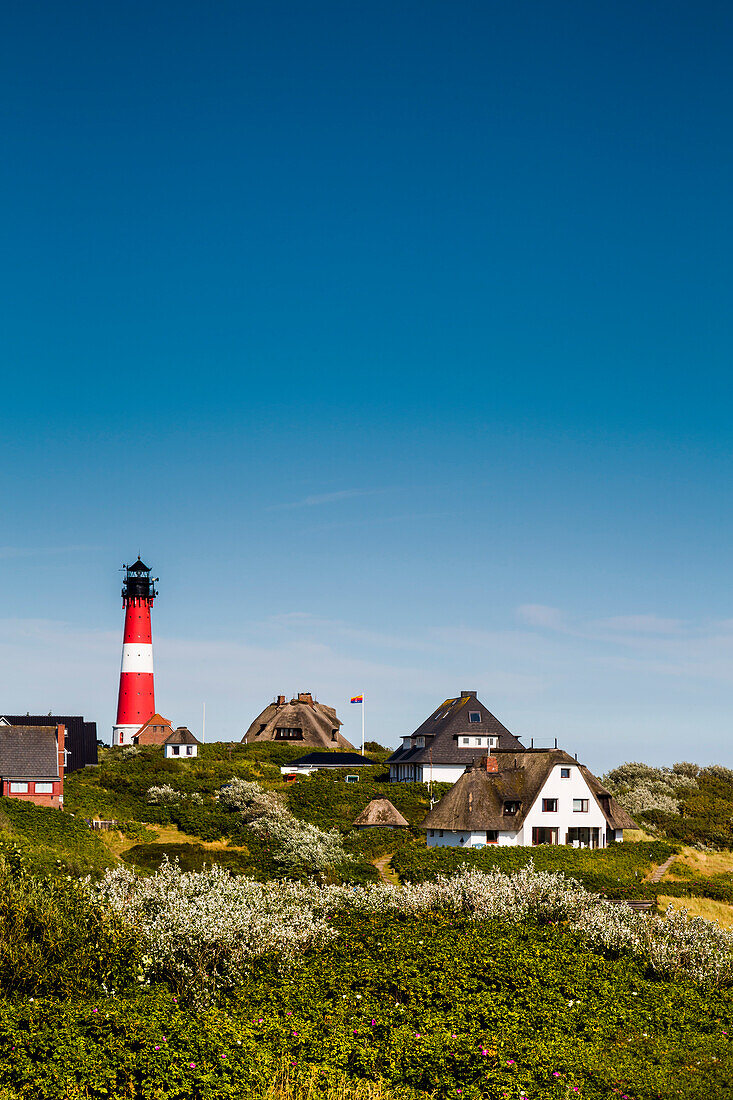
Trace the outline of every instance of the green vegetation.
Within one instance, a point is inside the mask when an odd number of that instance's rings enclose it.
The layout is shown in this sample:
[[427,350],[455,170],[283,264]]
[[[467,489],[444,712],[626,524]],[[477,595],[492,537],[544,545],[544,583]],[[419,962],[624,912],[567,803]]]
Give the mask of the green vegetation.
[[[351,785],[341,771],[285,782],[278,768],[303,753],[303,747],[205,745],[195,761],[166,761],[158,749],[103,751],[99,766],[67,777],[65,813],[0,798],[0,914],[0,1100],[189,1100],[511,1100],[670,1100],[733,1096],[733,990],[704,988],[689,979],[661,978],[643,958],[590,941],[565,922],[470,920],[462,911],[383,912],[345,908],[323,919],[338,935],[306,945],[289,963],[271,952],[255,959],[238,988],[222,993],[205,1009],[188,1006],[175,985],[158,984],[124,918],[116,917],[76,881],[89,873],[94,881],[119,860],[145,874],[157,871],[165,854],[193,872],[213,864],[259,880],[306,879],[312,868],[278,864],[271,836],[254,831],[241,814],[216,795],[235,776],[282,798],[296,818],[322,830],[338,829],[351,862],[319,871],[322,884],[375,882],[374,860],[388,854],[402,882],[426,883],[465,867],[514,873],[532,860],[539,871],[561,871],[607,897],[681,897],[733,904],[733,876],[722,855],[681,852],[682,843],[733,847],[733,773],[715,768],[653,775],[619,770],[617,790],[657,804],[636,813],[658,839],[593,851],[560,847],[427,850],[419,825],[428,809],[428,790],[421,785],[389,785],[382,755]],[[350,824],[376,794],[386,794],[413,826],[408,830],[355,832]],[[116,818],[126,837],[90,832],[83,818]],[[652,886],[649,872],[677,852],[672,875]],[[172,789],[174,797],[150,801],[151,787]],[[299,888],[282,881],[272,891]]]
[[312,1100],[327,1096],[335,1081],[375,1081],[388,1086],[397,1097],[480,1100],[581,1098],[585,1100],[610,1100],[624,1094],[636,1100],[698,1099],[729,1096],[733,1065],[729,1036],[733,1033],[733,1005],[729,991],[703,993],[689,983],[651,981],[638,961],[626,958],[606,959],[584,950],[559,927],[508,927],[489,922],[475,924],[441,914],[419,920],[343,913],[335,921],[339,936],[286,972],[272,960],[262,959],[241,994],[199,1014],[182,1007],[161,987],[142,994],[74,1000],[8,1001],[0,1004],[0,1086],[38,1100],[107,1100],[111,1097],[216,1100],[265,1096],[272,1080],[288,1070],[291,1081],[310,1080]]
[[2,797],[0,801],[0,853],[10,860],[22,855],[25,866],[38,873],[60,873],[73,875],[99,874],[114,861],[107,847],[97,834],[91,832],[85,822],[59,810],[36,806],[32,803],[18,799]]

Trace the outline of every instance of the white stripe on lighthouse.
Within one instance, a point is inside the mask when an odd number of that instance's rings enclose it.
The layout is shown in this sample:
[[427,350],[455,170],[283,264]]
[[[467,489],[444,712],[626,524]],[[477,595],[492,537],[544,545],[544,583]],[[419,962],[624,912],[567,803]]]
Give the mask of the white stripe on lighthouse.
[[153,648],[151,643],[124,643],[122,651],[121,673],[153,673]]

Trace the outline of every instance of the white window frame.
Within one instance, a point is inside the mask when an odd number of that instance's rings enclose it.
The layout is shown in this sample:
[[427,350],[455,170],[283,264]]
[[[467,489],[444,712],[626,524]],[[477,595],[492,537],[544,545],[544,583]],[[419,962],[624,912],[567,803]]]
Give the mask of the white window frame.
[[28,782],[20,781],[10,781],[9,786],[10,794],[22,794],[29,793],[29,786]]
[[589,812],[589,799],[577,798],[573,800],[573,812],[580,812],[585,813]]
[[39,794],[53,794],[53,782],[42,781],[44,782],[34,782],[34,793]]

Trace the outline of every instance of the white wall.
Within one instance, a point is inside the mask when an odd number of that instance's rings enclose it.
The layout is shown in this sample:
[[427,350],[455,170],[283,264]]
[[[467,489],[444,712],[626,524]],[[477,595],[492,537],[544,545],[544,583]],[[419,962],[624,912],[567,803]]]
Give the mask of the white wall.
[[[194,744],[195,745],[189,746],[183,745],[177,746],[181,751],[177,754],[173,754],[173,745],[165,745],[164,748],[165,757],[173,759],[182,759],[180,760],[192,759],[196,757],[198,746]],[[189,756],[186,751],[189,747],[193,750]]]
[[[559,843],[564,845],[567,830],[571,828],[599,828],[599,846],[605,846],[606,819],[577,765],[562,764],[554,766],[535,802],[525,818],[519,841],[520,844],[532,845],[532,827],[558,828]],[[542,800],[546,798],[555,798],[558,802],[558,812],[542,812]],[[588,799],[589,812],[573,812],[573,799]],[[569,768],[570,777],[565,779],[561,778],[561,768]]]
[[[427,846],[432,847],[448,846],[466,848],[477,846],[482,847],[486,846],[486,830],[470,832],[464,831],[439,830],[427,830]],[[501,846],[516,845],[518,841],[518,834],[509,832],[499,832],[497,844]],[[431,831],[435,834],[430,836]]]

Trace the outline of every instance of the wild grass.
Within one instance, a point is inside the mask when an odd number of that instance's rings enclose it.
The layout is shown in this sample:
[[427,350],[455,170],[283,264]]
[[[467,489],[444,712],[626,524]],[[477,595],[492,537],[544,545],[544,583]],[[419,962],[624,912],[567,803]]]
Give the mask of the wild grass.
[[380,1082],[368,1081],[355,1082],[344,1076],[340,1076],[334,1081],[324,1080],[324,1071],[317,1067],[313,1067],[304,1074],[293,1075],[291,1065],[283,1064],[278,1074],[271,1082],[263,1096],[263,1100],[400,1100],[409,1094],[403,1092],[397,1093]]
[[689,917],[701,917],[710,921],[717,921],[722,927],[733,928],[733,906],[717,900],[697,897],[674,897],[666,895],[659,895],[657,900],[660,911],[664,912],[670,904],[677,910],[686,910]]

